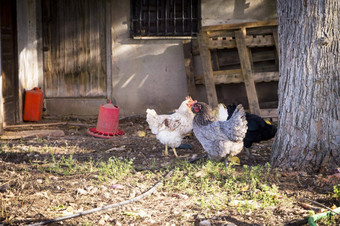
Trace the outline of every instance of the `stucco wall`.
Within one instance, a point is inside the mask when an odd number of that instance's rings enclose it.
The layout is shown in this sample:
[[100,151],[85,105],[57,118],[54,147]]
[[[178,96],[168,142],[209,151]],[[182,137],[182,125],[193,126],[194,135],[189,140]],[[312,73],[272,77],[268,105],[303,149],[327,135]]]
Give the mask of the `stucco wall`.
[[230,24],[235,23],[256,21],[265,20],[271,20],[277,18],[276,5],[276,0],[213,0],[215,1],[207,0],[201,0],[202,8],[202,26],[216,25],[221,24]]
[[112,88],[113,95],[121,109],[121,114],[126,115],[141,114],[145,113],[146,108],[155,108],[157,112],[167,112],[178,107],[188,93],[187,93],[183,51],[181,40],[134,40],[129,37],[129,24],[130,8],[129,1],[124,1],[114,0],[112,6],[112,38],[113,42],[112,61]]

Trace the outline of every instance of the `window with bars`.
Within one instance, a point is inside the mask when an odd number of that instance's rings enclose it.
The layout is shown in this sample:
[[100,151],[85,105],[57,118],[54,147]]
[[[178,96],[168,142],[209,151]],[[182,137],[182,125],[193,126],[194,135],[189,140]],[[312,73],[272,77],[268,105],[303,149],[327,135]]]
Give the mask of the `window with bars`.
[[131,0],[131,36],[134,37],[163,36],[195,36],[199,31],[201,21],[200,16],[200,0]]

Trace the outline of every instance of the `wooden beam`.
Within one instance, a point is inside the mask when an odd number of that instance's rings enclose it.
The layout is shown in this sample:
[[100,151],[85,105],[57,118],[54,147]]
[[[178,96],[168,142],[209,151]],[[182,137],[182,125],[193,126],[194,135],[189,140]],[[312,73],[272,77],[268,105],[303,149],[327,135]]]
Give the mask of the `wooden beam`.
[[250,35],[246,36],[246,40],[245,40],[247,48],[248,47],[256,47],[273,46],[274,44],[274,39],[272,35],[263,35],[249,36]]
[[279,81],[279,72],[262,72],[260,73],[253,73],[252,76],[253,78],[256,83],[260,82],[264,82]]
[[[275,44],[274,40],[273,35],[256,35],[255,37],[253,36],[246,36],[245,42],[247,47],[257,47],[274,46]],[[223,37],[225,38],[208,39],[208,44],[207,44],[209,49],[219,49],[232,48],[236,48],[236,43],[235,39],[232,38],[234,37]]]
[[191,50],[192,50],[192,44],[191,40],[186,40],[184,41],[183,42],[183,47],[184,59],[186,75],[187,86],[188,94],[194,99],[196,99],[196,91],[194,73],[193,62],[193,58]]
[[264,118],[278,118],[278,114],[276,113],[277,109],[261,109],[261,113],[260,116]]
[[209,49],[221,49],[230,48],[234,48],[236,47],[236,43],[234,39],[232,37],[228,37],[224,39],[219,39],[213,40],[215,39],[209,39],[207,45]]
[[254,114],[260,115],[260,110],[254,79],[252,76],[252,69],[251,65],[250,52],[249,48],[247,48],[245,38],[246,40],[246,31],[245,27],[244,27],[239,30],[235,31],[235,35],[237,46],[238,51],[241,64],[241,68],[244,81],[249,105],[250,112]]
[[204,77],[207,96],[209,105],[214,108],[215,107],[217,107],[218,103],[215,84],[213,74],[211,59],[211,55],[210,51],[207,46],[207,33],[205,32],[201,32],[198,36],[198,41],[200,50],[200,54],[201,58]]
[[[242,73],[240,69],[235,69],[235,70],[215,71],[213,72],[214,76],[214,80],[216,85],[219,84],[242,83],[244,81],[243,78]],[[266,82],[279,81],[279,72],[263,72],[259,73],[253,73],[254,82],[257,83],[262,82]],[[205,84],[204,81],[204,76],[196,76],[195,79],[195,84]]]
[[[279,56],[279,52],[278,37],[278,32],[277,27],[273,29],[273,36],[276,49],[277,53],[278,56]],[[278,58],[280,57],[278,57],[276,57]]]
[[208,31],[225,30],[238,29],[245,28],[262,27],[269,26],[273,26],[277,25],[277,20],[269,20],[267,21],[248,22],[246,23],[228,24],[219,25],[207,26],[202,27],[201,31]]

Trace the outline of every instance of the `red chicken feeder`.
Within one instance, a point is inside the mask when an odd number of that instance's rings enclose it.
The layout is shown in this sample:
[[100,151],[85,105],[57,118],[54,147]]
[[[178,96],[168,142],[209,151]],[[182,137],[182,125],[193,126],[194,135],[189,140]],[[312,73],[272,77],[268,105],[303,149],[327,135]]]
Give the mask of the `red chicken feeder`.
[[101,105],[100,107],[98,119],[96,127],[89,128],[87,132],[91,135],[96,137],[105,138],[112,138],[115,136],[120,135],[124,135],[124,132],[118,129],[119,121],[119,107],[115,105],[113,105],[110,100],[109,103]]

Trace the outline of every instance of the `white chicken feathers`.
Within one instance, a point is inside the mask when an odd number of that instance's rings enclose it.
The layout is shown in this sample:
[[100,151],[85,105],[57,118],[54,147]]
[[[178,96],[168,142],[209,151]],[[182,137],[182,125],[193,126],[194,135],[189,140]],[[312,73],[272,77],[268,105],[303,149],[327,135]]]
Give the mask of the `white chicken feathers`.
[[[186,100],[182,102],[180,106],[173,114],[167,115],[158,115],[155,110],[151,109],[146,110],[147,115],[146,116],[146,120],[148,123],[152,133],[156,135],[157,139],[163,144],[166,145],[165,155],[167,155],[167,145],[174,149],[180,145],[184,136],[192,130],[193,126],[193,121],[194,115],[191,110],[189,106],[192,101],[191,97],[186,99]],[[177,155],[176,151],[174,150],[175,155]]]
[[222,103],[218,104],[215,115],[216,120],[219,121],[226,121],[228,117],[228,111],[226,107],[225,108],[224,104],[220,104]]

